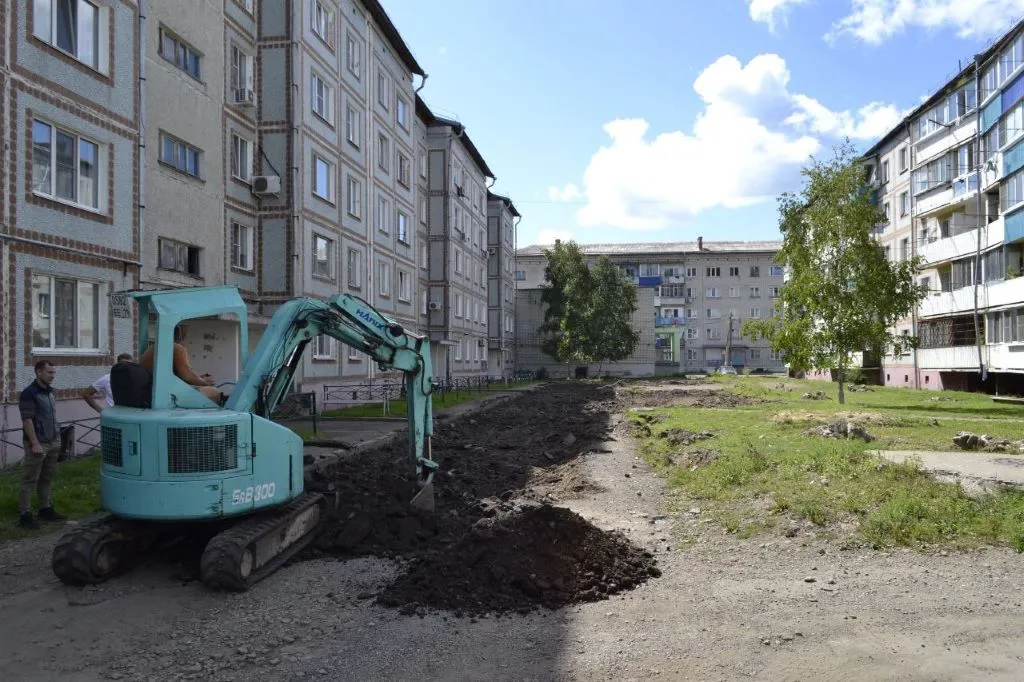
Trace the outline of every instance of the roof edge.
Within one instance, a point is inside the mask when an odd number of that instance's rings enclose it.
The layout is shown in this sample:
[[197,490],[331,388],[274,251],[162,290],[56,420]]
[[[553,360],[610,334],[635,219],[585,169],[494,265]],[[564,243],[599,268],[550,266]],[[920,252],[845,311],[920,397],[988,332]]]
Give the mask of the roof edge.
[[394,47],[403,63],[413,74],[424,77],[426,74],[413,55],[410,49],[378,0],[361,0],[364,4],[385,37]]

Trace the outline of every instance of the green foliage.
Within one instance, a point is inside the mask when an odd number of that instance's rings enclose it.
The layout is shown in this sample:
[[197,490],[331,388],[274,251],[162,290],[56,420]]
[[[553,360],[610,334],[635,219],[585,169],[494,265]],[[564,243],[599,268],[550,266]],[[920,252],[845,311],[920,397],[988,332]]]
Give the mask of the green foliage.
[[885,219],[883,213],[872,203],[860,161],[855,157],[852,146],[847,143],[837,148],[834,159],[825,163],[814,159],[812,166],[804,169],[805,186],[798,194],[786,193],[779,200],[780,226],[784,241],[777,260],[789,267],[790,277],[781,289],[773,318],[745,321],[743,335],[770,340],[773,350],[784,352],[793,370],[836,369],[839,375],[840,401],[844,399],[842,388],[852,353],[868,350],[905,354],[916,345],[917,338],[893,334],[892,325],[909,315],[927,294],[923,286],[916,284],[914,276],[919,268],[920,258],[890,263],[869,231]]
[[631,318],[637,307],[636,286],[606,257],[602,257],[589,269],[581,250],[575,242],[569,241],[545,250],[547,262],[541,300],[545,307],[544,321],[538,331],[546,337],[542,344],[543,352],[557,361],[583,364],[626,359],[635,349],[639,335],[632,327]]

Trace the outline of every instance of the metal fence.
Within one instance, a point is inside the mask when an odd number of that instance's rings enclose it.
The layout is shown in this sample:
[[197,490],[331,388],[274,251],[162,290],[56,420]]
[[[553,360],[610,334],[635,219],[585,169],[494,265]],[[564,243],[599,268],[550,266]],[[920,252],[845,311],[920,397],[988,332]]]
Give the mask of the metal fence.
[[[62,458],[86,454],[98,446],[100,441],[99,416],[75,420],[62,421]],[[13,458],[8,448],[0,448],[0,469],[4,469],[23,459],[24,453],[22,438],[22,427],[17,427],[0,430],[0,442],[16,449]]]
[[[380,404],[383,416],[390,414],[391,402],[405,398],[405,382],[393,379],[381,379],[352,384],[336,385],[324,385],[321,401],[321,405],[324,410],[334,410],[364,404]],[[432,393],[435,404],[442,406],[447,398],[470,393],[480,393],[510,387],[511,382],[534,379],[532,373],[524,373],[520,376],[506,376],[501,378],[480,376],[474,377],[453,377],[434,380]]]

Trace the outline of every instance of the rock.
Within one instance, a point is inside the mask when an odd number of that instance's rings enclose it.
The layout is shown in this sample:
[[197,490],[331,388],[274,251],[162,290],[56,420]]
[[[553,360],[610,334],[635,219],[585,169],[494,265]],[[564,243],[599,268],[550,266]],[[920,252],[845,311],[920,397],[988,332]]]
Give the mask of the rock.
[[803,579],[805,583],[813,583],[817,581],[818,580],[814,577],[812,576],[808,576]]
[[566,435],[562,442],[564,446],[570,446],[576,442],[576,437],[571,433]]

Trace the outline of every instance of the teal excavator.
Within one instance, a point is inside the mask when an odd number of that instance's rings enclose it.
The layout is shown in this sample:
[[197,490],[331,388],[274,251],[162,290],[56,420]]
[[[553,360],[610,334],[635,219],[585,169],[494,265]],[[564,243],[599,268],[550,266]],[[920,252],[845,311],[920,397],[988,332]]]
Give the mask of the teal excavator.
[[[110,370],[114,406],[101,412],[101,503],[109,515],[77,526],[61,537],[52,554],[52,570],[66,585],[98,584],[119,573],[171,527],[208,538],[199,564],[201,581],[214,588],[244,591],[277,569],[313,541],[332,511],[332,496],[305,490],[302,438],[270,417],[289,391],[306,346],[319,335],[327,335],[371,357],[382,369],[402,371],[408,408],[409,456],[420,488],[411,504],[421,509],[433,509],[433,476],[437,466],[431,457],[432,413],[432,370],[428,340],[408,332],[358,297],[342,293],[327,300],[303,297],[288,300],[277,309],[250,356],[246,307],[236,287],[200,287],[176,290],[124,292],[136,305],[138,356],[149,347],[151,320],[155,320],[152,372],[136,363],[119,363]],[[173,372],[174,329],[185,320],[229,316],[238,319],[242,372],[222,407]]]

